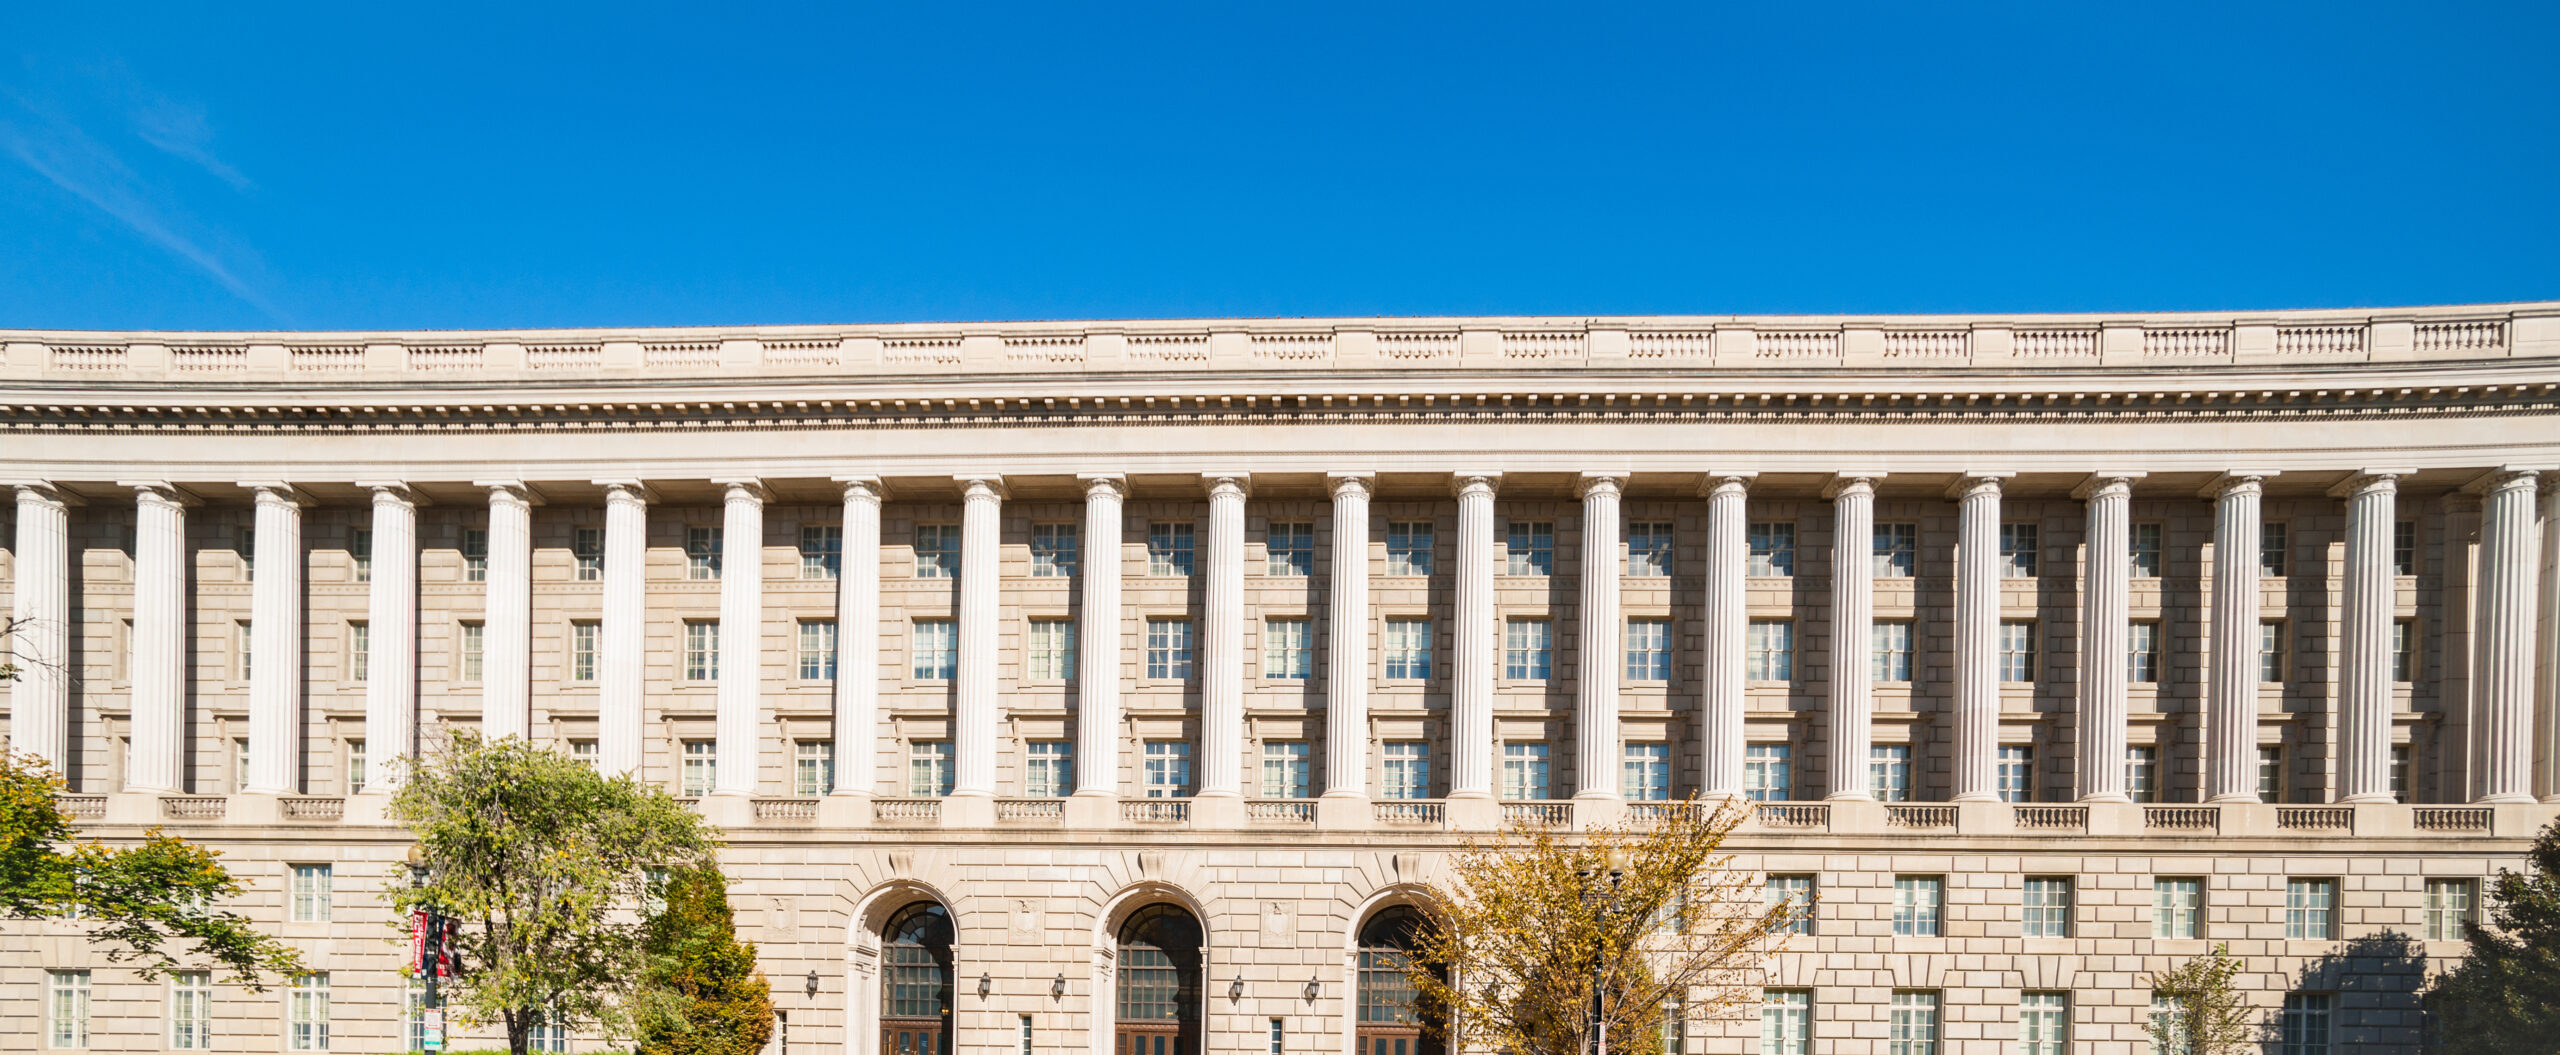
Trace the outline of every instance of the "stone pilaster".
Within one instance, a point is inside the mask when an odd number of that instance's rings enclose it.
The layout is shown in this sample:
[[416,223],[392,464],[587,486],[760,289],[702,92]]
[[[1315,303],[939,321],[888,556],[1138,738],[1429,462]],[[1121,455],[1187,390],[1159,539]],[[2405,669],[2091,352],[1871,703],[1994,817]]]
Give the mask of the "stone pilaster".
[[2395,582],[2393,561],[2397,472],[2368,470],[2331,491],[2347,500],[2347,536],[2345,548],[2340,669],[2340,801],[2347,803],[2387,803],[2394,800],[2388,781],[2394,695],[2392,664]]
[[608,775],[642,775],[644,758],[646,627],[646,532],[650,492],[636,480],[605,482],[605,519],[602,561],[603,604],[599,629],[598,706],[598,755],[600,771]]
[[1583,504],[1576,686],[1577,799],[1617,800],[1623,794],[1617,774],[1620,769],[1619,686],[1624,657],[1621,650],[1620,509],[1625,473],[1584,473],[1577,488]]
[[1332,476],[1332,516],[1327,619],[1326,744],[1325,797],[1366,800],[1368,764],[1367,691],[1370,677],[1369,624],[1369,502],[1373,477],[1365,473],[1337,473]]
[[945,815],[946,822],[963,826],[980,813],[991,819],[997,727],[1000,720],[998,690],[999,549],[1003,480],[993,475],[958,478],[964,486],[961,561],[958,589],[957,663],[954,681],[954,798],[980,800],[986,805],[966,804]]
[[1835,525],[1832,553],[1832,591],[1828,725],[1828,799],[1871,800],[1868,784],[1872,710],[1870,651],[1872,647],[1873,501],[1878,473],[1842,473],[1823,492],[1834,503]]
[[845,477],[837,480],[842,486],[842,518],[832,732],[834,756],[833,796],[870,796],[877,752],[882,513],[884,493],[879,479],[868,477]]
[[2076,493],[2086,501],[2088,517],[2084,556],[2078,690],[2078,799],[2085,802],[2130,802],[2126,787],[2127,750],[2130,539],[2129,508],[2132,482],[2140,473],[2099,473],[2083,484]]
[[1209,474],[1203,477],[1209,491],[1209,528],[1206,548],[1200,661],[1202,762],[1199,798],[1236,798],[1242,795],[1241,770],[1244,736],[1243,679],[1244,628],[1243,597],[1244,531],[1249,479],[1241,474]]
[[532,497],[520,482],[501,481],[478,484],[489,489],[488,540],[485,594],[482,734],[490,739],[531,737],[531,575],[530,570]]
[[[1076,761],[1076,797],[1108,801],[1117,798],[1119,769],[1120,681],[1122,674],[1122,540],[1125,529],[1124,505],[1128,490],[1125,478],[1116,474],[1084,475],[1086,506],[1079,557],[1081,603]],[[1103,815],[1092,819],[1097,823],[1116,819]]]
[[185,509],[191,500],[166,483],[137,483],[137,524],[134,553],[134,605],[130,661],[131,743],[125,789],[146,794],[173,794],[182,790],[183,757],[190,738],[185,723],[185,647],[189,550],[186,545]]
[[302,498],[287,484],[257,484],[253,487],[255,524],[252,606],[248,776],[243,791],[258,795],[289,795],[299,790],[302,729],[303,605],[301,519]]
[[1449,733],[1451,760],[1448,797],[1491,800],[1493,793],[1491,763],[1494,691],[1501,657],[1494,593],[1496,542],[1494,535],[1495,497],[1500,477],[1498,473],[1459,473],[1452,482],[1458,497],[1458,540],[1455,569],[1453,689]]
[[47,483],[17,484],[12,620],[15,633],[7,645],[20,676],[10,689],[11,748],[16,751],[37,756],[61,775],[67,766],[70,738],[70,648],[68,498]]
[[2258,713],[2260,511],[2265,479],[2276,474],[2268,470],[2225,473],[2203,492],[2216,503],[2213,574],[2210,603],[2203,792],[2207,803],[2258,803],[2256,744]]
[[368,644],[366,698],[366,735],[369,772],[366,790],[390,792],[405,778],[405,767],[417,757],[419,597],[417,511],[419,500],[403,483],[371,483],[372,568],[368,592]]
[[2560,801],[2560,472],[2545,472],[2541,481],[2541,580],[2539,656],[2537,680],[2536,729],[2541,781],[2538,791],[2545,802]]
[[2003,573],[1999,541],[2002,495],[2001,475],[1971,473],[1954,487],[1960,504],[1953,661],[1955,686],[1953,734],[1952,785],[1955,802],[1999,802],[1997,783],[1997,743],[2002,705],[1998,639]]
[[714,794],[749,797],[757,790],[762,732],[761,693],[763,616],[762,562],[763,508],[768,495],[758,480],[714,480],[725,487],[724,504],[717,689]]
[[1708,475],[1709,518],[1705,576],[1704,682],[1699,735],[1702,751],[1700,793],[1702,797],[1735,797],[1741,795],[1745,751],[1747,594],[1747,490],[1753,473],[1726,472]]
[[2480,562],[2482,577],[2477,624],[2480,633],[2474,677],[2474,755],[2480,766],[2477,802],[2490,803],[2533,802],[2535,614],[2539,601],[2539,543],[2535,521],[2538,473],[2509,467],[2484,480]]

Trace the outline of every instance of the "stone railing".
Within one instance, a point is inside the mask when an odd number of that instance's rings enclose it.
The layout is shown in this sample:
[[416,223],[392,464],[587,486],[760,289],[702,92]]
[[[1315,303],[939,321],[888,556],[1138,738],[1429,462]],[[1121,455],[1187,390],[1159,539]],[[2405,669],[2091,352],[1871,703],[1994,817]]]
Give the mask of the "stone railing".
[[2279,807],[2276,812],[2276,825],[2279,830],[2296,831],[2347,831],[2353,828],[2353,810],[2348,807]]
[[1922,804],[1887,804],[1885,815],[1886,825],[1890,828],[1927,829],[1954,828],[1957,822],[1957,808],[1952,805]]
[[172,820],[218,820],[224,818],[226,811],[226,799],[219,796],[163,796],[160,801],[162,817]]
[[2422,832],[2486,833],[2491,830],[2493,810],[2485,807],[2416,807],[2412,814],[2412,828]]
[[1829,805],[1816,803],[1762,803],[1755,808],[1754,814],[1757,825],[1764,828],[1783,829],[1803,829],[1826,828],[1829,824]]
[[279,816],[285,820],[300,821],[336,821],[342,819],[344,810],[344,799],[332,797],[285,797],[278,800]]
[[1445,802],[1417,800],[1378,801],[1372,804],[1374,819],[1380,824],[1417,826],[1445,824],[1446,818]]
[[1149,798],[1125,800],[1120,803],[1121,819],[1127,823],[1150,825],[1187,824],[1190,819],[1191,803],[1188,799]]
[[938,823],[941,816],[941,800],[930,798],[909,798],[905,799],[874,799],[873,812],[875,820],[895,824],[923,824]]
[[2220,810],[2213,806],[2146,806],[2143,811],[2145,829],[2187,833],[2210,833],[2219,831]]
[[102,819],[107,813],[107,796],[100,794],[62,794],[56,796],[57,805],[65,816],[75,819]]
[[1064,818],[1065,800],[1058,798],[1031,798],[1027,799],[998,799],[995,803],[995,819],[1001,823],[1059,823]]
[[1290,826],[1313,826],[1317,821],[1316,804],[1313,800],[1299,799],[1249,800],[1246,805],[1246,820],[1251,824]]
[[2021,805],[2014,806],[2013,827],[2023,831],[2084,831],[2087,826],[2089,810],[2084,806]]
[[1502,819],[1505,824],[1540,829],[1560,829],[1570,827],[1573,820],[1573,804],[1569,801],[1507,801],[1502,804]]
[[819,810],[819,801],[814,798],[757,798],[752,801],[753,815],[758,822],[803,824],[816,822]]
[[1624,818],[1630,828],[1648,829],[1675,818],[1698,819],[1711,810],[1712,806],[1689,802],[1639,801],[1626,803]]

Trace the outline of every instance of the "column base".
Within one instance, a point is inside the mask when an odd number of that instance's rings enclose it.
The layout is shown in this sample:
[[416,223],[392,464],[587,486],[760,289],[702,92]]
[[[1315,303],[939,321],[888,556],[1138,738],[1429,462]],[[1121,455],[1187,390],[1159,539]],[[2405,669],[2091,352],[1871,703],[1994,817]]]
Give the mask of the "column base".
[[231,824],[274,824],[281,820],[280,795],[262,792],[241,792],[227,797],[224,809],[224,819]]
[[390,793],[370,790],[345,798],[341,823],[347,825],[382,825],[390,823],[386,815],[391,798]]
[[1196,795],[1192,800],[1190,826],[1196,830],[1234,831],[1245,827],[1246,812],[1242,796],[1232,792]]
[[747,827],[754,823],[753,801],[749,795],[737,792],[717,792],[700,798],[697,802],[696,810],[709,823],[716,827],[729,828]]
[[1072,829],[1096,829],[1114,827],[1119,821],[1118,806],[1119,796],[1110,792],[1078,792],[1068,797],[1064,804],[1062,822],[1064,827]]
[[1449,796],[1445,801],[1447,830],[1481,832],[1498,830],[1501,825],[1501,803],[1491,795],[1482,791]]
[[1994,797],[1959,799],[1954,801],[1957,817],[1957,830],[1960,835],[2009,834],[2015,831],[2015,810],[2008,804]]
[[2125,800],[2090,800],[2079,804],[2087,808],[2087,821],[2086,834],[2090,836],[2141,835],[2145,829],[2145,816],[2141,805]]
[[838,828],[869,827],[874,819],[871,794],[858,792],[839,792],[822,797],[818,803],[818,821],[821,827]]
[[1585,831],[1618,826],[1626,821],[1626,802],[1615,795],[1577,795],[1571,800],[1574,830]]
[[136,790],[109,794],[102,822],[109,824],[148,825],[161,823],[160,797],[174,792]]
[[994,796],[987,792],[970,791],[953,793],[943,798],[940,805],[940,826],[946,829],[965,828],[989,828],[994,826],[995,818]]
[[1318,829],[1328,831],[1367,831],[1375,825],[1370,799],[1365,794],[1351,793],[1329,793],[1316,801]]
[[1864,793],[1844,796],[1836,796],[1826,800],[1828,807],[1828,832],[1835,833],[1879,834],[1886,831],[1884,805]]

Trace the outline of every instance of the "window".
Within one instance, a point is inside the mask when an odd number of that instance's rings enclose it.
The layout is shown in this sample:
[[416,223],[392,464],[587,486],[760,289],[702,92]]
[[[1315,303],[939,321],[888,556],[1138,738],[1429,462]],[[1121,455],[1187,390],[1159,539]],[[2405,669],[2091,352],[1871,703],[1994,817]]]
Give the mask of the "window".
[[1792,576],[1795,545],[1795,524],[1788,522],[1748,523],[1746,533],[1748,575],[1762,577]]
[[2170,1043],[2164,1046],[2155,1041],[2146,1048],[2152,1055],[2193,1055],[2191,1004],[2187,998],[2163,994],[2155,991],[2152,996],[2149,1022],[2162,1026],[2169,1037]]
[[252,623],[248,620],[240,620],[235,622],[235,653],[238,660],[237,680],[247,682],[252,679],[255,654],[255,649],[252,631]]
[[2417,574],[2417,523],[2413,521],[2397,521],[2394,526],[2393,549],[2395,575],[2410,576]]
[[1672,573],[1674,539],[1673,526],[1670,522],[1630,522],[1627,527],[1626,539],[1627,551],[1626,575],[1630,576],[1667,577]]
[[1871,624],[1871,677],[1877,683],[1906,683],[1912,680],[1912,623],[1905,621],[1880,621]]
[[2259,559],[2261,573],[2266,576],[2281,577],[2287,575],[2287,525],[2283,522],[2267,522],[2261,524],[2261,541]]
[[2286,938],[2294,940],[2329,940],[2335,938],[2334,917],[2336,881],[2328,879],[2288,879],[2286,894]]
[[1549,745],[1542,742],[1507,742],[1503,745],[1502,798],[1511,801],[1534,801],[1551,799]]
[[1809,990],[1764,990],[1762,1006],[1762,1055],[1807,1055],[1811,1050],[1811,995]]
[[1683,1000],[1678,994],[1666,996],[1661,1006],[1659,1055],[1685,1055],[1686,1047],[1687,1020]]
[[794,744],[794,794],[808,798],[827,794],[834,789],[834,766],[833,741],[805,740]]
[[837,675],[837,623],[831,619],[804,619],[797,622],[797,666],[799,679],[808,680],[832,680]]
[[477,621],[460,623],[460,680],[468,684],[482,681],[484,671],[485,624]]
[[2023,898],[2022,936],[2030,938],[2070,938],[2073,912],[2073,880],[2067,877],[2030,877],[2023,882]]
[[90,973],[84,970],[49,971],[46,1010],[48,1046],[57,1049],[87,1048],[89,1039]]
[[236,551],[244,581],[254,581],[256,547],[256,531],[254,526],[240,528]]
[[1878,744],[1870,746],[1869,775],[1871,789],[1876,798],[1885,802],[1903,802],[1909,800],[1911,781],[1911,747],[1906,744]]
[[2126,761],[2126,784],[2130,797],[2137,803],[2157,802],[2157,748],[2149,745],[2128,745]]
[[1269,523],[1266,528],[1266,575],[1277,577],[1308,577],[1312,575],[1314,563],[1314,536],[1312,523]]
[[1076,641],[1075,621],[1063,618],[1031,619],[1028,624],[1030,644],[1028,677],[1037,680],[1069,680],[1075,677]]
[[1311,794],[1311,745],[1305,741],[1267,741],[1263,744],[1262,761],[1262,797],[1269,799],[1305,799]]
[[2389,789],[2396,801],[2404,803],[2411,801],[2409,795],[2410,747],[2406,745],[2393,745],[2389,751]]
[[1888,1055],[1938,1055],[1938,994],[1930,991],[1897,990],[1893,993],[1890,1016]]
[[920,524],[915,527],[913,548],[916,579],[956,579],[961,541],[961,526],[956,524]]
[[1894,883],[1894,936],[1939,937],[1943,881],[1936,877],[1896,876]]
[[1431,625],[1429,619],[1406,617],[1389,617],[1384,622],[1385,649],[1383,678],[1422,680],[1431,676]]
[[349,681],[362,683],[369,680],[370,643],[369,624],[363,621],[353,621],[348,624],[348,659]]
[[685,676],[687,680],[697,682],[715,680],[718,674],[719,624],[712,620],[686,620],[684,624],[685,643],[684,652]]
[[1159,741],[1147,741],[1144,745],[1144,775],[1146,798],[1175,798],[1187,796],[1191,785],[1191,745],[1186,741]]
[[601,581],[603,564],[603,530],[598,528],[582,527],[574,529],[571,547],[577,581]]
[[[1284,1020],[1280,1018],[1271,1018],[1269,1022],[1269,1043],[1266,1055],[1284,1055],[1285,1043]],[[1029,1044],[1029,1017],[1024,1015],[1024,1044],[1020,1055],[1032,1055],[1032,1050]]]
[[1639,618],[1629,620],[1626,633],[1626,678],[1631,681],[1668,681],[1671,670],[1671,625],[1668,619]]
[[2068,994],[2059,992],[2027,992],[2021,994],[2019,1009],[2019,1055],[2064,1055],[2069,1049],[2069,1009]]
[[2283,762],[2283,749],[2279,746],[2259,746],[2257,750],[2257,782],[2260,799],[2265,802],[2275,803],[2284,801],[2285,784]]
[[1192,676],[1192,644],[1191,623],[1185,618],[1149,618],[1146,622],[1147,631],[1146,676],[1151,679],[1186,680]]
[[801,563],[801,578],[813,580],[834,580],[840,576],[843,535],[840,525],[802,525],[799,535],[799,552]]
[[1554,552],[1554,528],[1551,522],[1514,522],[1507,525],[1506,574],[1517,576],[1543,576],[1553,574]]
[[593,770],[600,766],[600,749],[598,741],[591,739],[578,739],[569,741],[569,749],[571,758]]
[[1386,799],[1420,799],[1428,797],[1429,783],[1429,763],[1428,744],[1417,741],[1391,741],[1383,744],[1383,764],[1382,797]]
[[1872,574],[1879,578],[1899,577],[1906,579],[1916,574],[1916,525],[1907,523],[1880,523],[1873,526],[1873,551],[1871,555]]
[[1544,680],[1551,675],[1552,647],[1552,624],[1544,618],[1514,618],[1506,619],[1504,676],[1511,679]]
[[2477,882],[2470,879],[2448,879],[2430,878],[2425,881],[2424,893],[2425,899],[2424,938],[2430,941],[2460,941],[2466,938],[2464,927],[2471,922]]
[[2039,525],[2032,523],[2003,523],[1999,528],[2000,562],[2002,578],[2032,579],[2038,576],[2039,536]]
[[233,772],[232,789],[236,792],[245,790],[249,780],[249,751],[247,738],[236,738],[232,741],[233,751]]
[[488,558],[488,531],[481,528],[465,528],[462,533],[460,548],[464,566],[465,580],[471,582],[485,582],[487,578]]
[[600,623],[592,620],[579,620],[571,622],[570,677],[574,682],[591,682],[597,681],[600,643]]
[[2015,803],[2032,802],[2034,793],[2033,774],[2033,748],[2025,745],[2004,745],[1998,748],[1996,775],[1997,791],[2001,801]]
[[1670,750],[1667,742],[1625,743],[1622,750],[1622,795],[1628,801],[1667,801],[1670,793]]
[[346,742],[346,773],[347,793],[351,795],[362,793],[368,778],[367,764],[366,741],[359,739],[351,739]]
[[2153,684],[2159,681],[2161,625],[2156,621],[2136,621],[2128,624],[2127,678],[2131,684]]
[[1746,745],[1744,782],[1746,798],[1752,801],[1785,801],[1790,797],[1792,788],[1791,765],[1791,745],[1776,743],[1756,743]]
[[1188,523],[1168,523],[1156,522],[1149,525],[1147,548],[1150,576],[1188,576],[1193,573],[1195,549],[1195,525]]
[[211,1020],[212,984],[210,971],[177,971],[170,974],[169,1025],[168,1047],[177,1050],[208,1050],[211,1046]]
[[1306,680],[1310,674],[1310,621],[1304,618],[1271,618],[1264,621],[1262,641],[1263,675],[1266,679],[1283,680]]
[[1064,740],[1038,740],[1027,742],[1023,786],[1025,795],[1037,798],[1064,797],[1074,789],[1072,742]]
[[426,993],[423,981],[414,977],[408,977],[405,986],[403,1015],[404,1023],[405,1051],[416,1052],[426,1051]]
[[1764,884],[1764,908],[1786,907],[1790,911],[1773,933],[1800,935],[1813,934],[1815,878],[1809,874],[1774,874],[1766,877]]
[[1080,565],[1078,525],[1070,523],[1033,524],[1030,545],[1033,578],[1073,577]]
[[708,581],[720,579],[721,574],[724,528],[716,526],[691,526],[686,529],[686,579],[694,581]]
[[2154,938],[2165,940],[2192,940],[2200,938],[2203,918],[2203,880],[2199,878],[2161,877],[2154,880]]
[[2161,574],[2163,525],[2156,523],[2138,523],[2131,525],[2129,545],[2129,564],[2131,578],[2159,578]]
[[688,740],[681,743],[680,793],[687,797],[699,797],[711,794],[715,786],[716,770],[716,743],[710,740]]
[[1397,521],[1389,523],[1387,534],[1387,565],[1385,574],[1392,576],[1428,576],[1432,569],[1432,546],[1433,524],[1428,521]]
[[2331,1039],[2334,998],[2332,994],[2294,993],[2286,996],[2282,1012],[2280,1047],[2281,1055],[2330,1055]]
[[360,583],[371,581],[373,532],[369,529],[352,529],[349,549],[354,581]]
[[312,972],[292,976],[288,992],[289,1049],[296,1051],[325,1051],[329,1049],[329,1029],[330,1009],[329,976],[328,972]]
[[912,677],[917,680],[950,680],[956,675],[956,626],[950,619],[917,619],[912,622],[911,669]]
[[2408,683],[2413,681],[2416,667],[2416,630],[2413,620],[2396,620],[2393,625],[2392,656],[2392,678],[2395,683]]
[[909,744],[909,793],[911,797],[930,798],[950,795],[954,784],[953,744],[946,740],[916,740]]
[[570,1031],[567,1023],[552,1013],[534,1009],[528,1014],[529,1022],[527,1030],[529,1052],[559,1055],[569,1050]]
[[2280,683],[2286,681],[2285,642],[2285,624],[2281,621],[2270,620],[2261,622],[2259,641],[2259,681],[2266,683]]
[[1755,619],[1747,625],[1746,648],[1746,678],[1751,681],[1787,682],[1792,680],[1793,626],[1792,621]]
[[2002,621],[1999,628],[2000,674],[2002,682],[2014,684],[2031,683],[2035,681],[2037,669],[2036,623],[2032,621]]

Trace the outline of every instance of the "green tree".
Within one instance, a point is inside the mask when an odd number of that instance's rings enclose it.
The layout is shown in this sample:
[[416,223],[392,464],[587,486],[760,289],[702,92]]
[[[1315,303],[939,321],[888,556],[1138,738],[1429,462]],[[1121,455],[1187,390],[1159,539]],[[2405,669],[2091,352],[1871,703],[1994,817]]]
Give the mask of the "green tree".
[[716,850],[716,839],[703,821],[664,792],[624,776],[606,778],[578,761],[512,738],[487,743],[463,733],[445,750],[412,772],[389,805],[389,816],[416,833],[425,874],[422,884],[385,891],[400,917],[430,906],[461,923],[452,948],[457,963],[446,993],[462,1018],[475,1023],[503,1023],[511,1052],[524,1055],[533,1026],[547,1022],[623,1036],[629,1034],[629,1002],[646,966],[640,915],[652,869],[705,865]]
[[756,966],[754,945],[738,941],[724,877],[715,867],[703,866],[671,873],[665,886],[664,909],[650,919],[645,940],[651,963],[644,987],[646,997],[637,1030],[640,1055],[752,1055],[762,1049],[772,1030],[774,1014],[769,983]]
[[2146,1024],[2155,1051],[2168,1055],[2239,1055],[2254,1049],[2253,1013],[2235,984],[2245,963],[2229,955],[2226,946],[2217,944],[2207,956],[2196,957],[2151,979],[2156,1008]]
[[2423,1003],[2438,1036],[2437,1050],[2455,1055],[2560,1052],[2560,821],[2540,832],[2528,853],[2526,873],[2501,869],[2491,888],[2494,928],[2472,921],[2464,928],[2469,953],[2457,967],[2439,976],[2423,995]]
[[40,759],[0,752],[0,915],[77,919],[112,963],[135,962],[144,978],[201,964],[217,965],[230,980],[258,990],[265,974],[300,970],[294,951],[253,929],[246,918],[217,906],[243,889],[220,863],[219,854],[150,828],[139,844],[118,848],[72,838],[70,821],[58,804],[63,785]]

